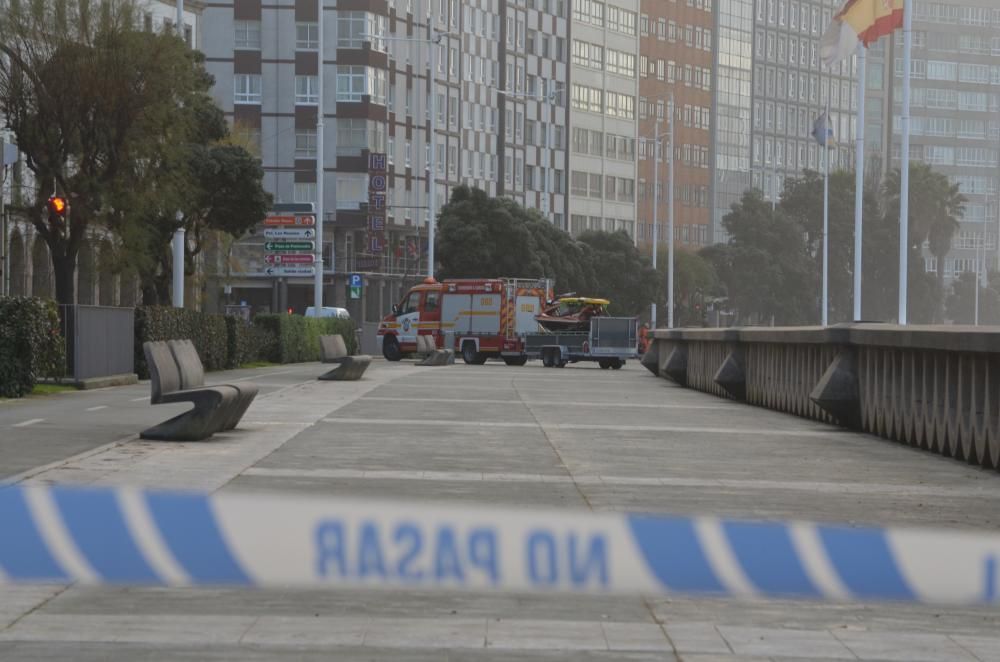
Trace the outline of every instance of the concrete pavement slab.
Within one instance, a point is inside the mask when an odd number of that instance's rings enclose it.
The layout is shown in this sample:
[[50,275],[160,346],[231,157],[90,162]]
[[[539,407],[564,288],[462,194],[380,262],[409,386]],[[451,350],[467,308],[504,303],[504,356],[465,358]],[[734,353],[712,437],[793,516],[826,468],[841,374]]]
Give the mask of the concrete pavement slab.
[[861,660],[897,661],[902,662],[975,662],[977,658],[943,633],[901,633],[840,631],[833,634]]
[[823,630],[805,630],[770,628],[727,626],[719,625],[718,630],[735,654],[768,657],[784,657],[801,655],[806,652],[813,656],[828,659],[853,660],[857,658],[847,647],[828,632]]
[[731,648],[712,622],[667,622],[664,626],[665,630],[677,652],[682,653],[717,654],[729,654],[733,652]]
[[572,651],[577,650],[609,650],[609,645],[600,622],[566,622],[542,620],[516,620],[494,619],[487,622],[487,648],[499,649]]

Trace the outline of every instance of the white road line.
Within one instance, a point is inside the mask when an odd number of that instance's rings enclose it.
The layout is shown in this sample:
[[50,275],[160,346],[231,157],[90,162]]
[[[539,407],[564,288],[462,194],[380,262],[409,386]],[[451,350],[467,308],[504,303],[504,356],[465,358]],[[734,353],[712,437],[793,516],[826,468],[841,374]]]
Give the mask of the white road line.
[[142,396],[142,397],[130,399],[130,402],[137,402],[148,401],[150,400],[150,396]]
[[12,425],[12,427],[16,427],[21,428],[30,426],[46,421],[42,418],[33,418],[35,419],[30,419]]
[[[710,479],[678,477],[657,477],[602,475],[577,475],[572,477],[562,474],[499,473],[464,471],[371,470],[361,469],[309,469],[252,467],[243,472],[243,476],[267,478],[346,479],[466,482],[554,483],[575,481],[580,484],[632,487],[654,487],[708,489],[730,489],[748,491],[765,491],[784,490],[828,494],[866,494],[896,496],[968,497],[973,498],[1000,497],[1000,487],[991,493],[977,488],[952,487],[902,484],[836,483],[829,482]],[[810,543],[807,532],[795,536],[798,544],[804,547]]]
[[92,412],[106,409],[109,407],[106,405],[99,405],[101,406],[97,406],[91,407],[86,409],[87,412]]
[[701,405],[667,404],[621,403],[578,401],[547,401],[503,399],[474,398],[470,399],[403,397],[366,396],[362,401],[419,402],[433,403],[484,404],[525,404],[539,406],[564,407],[596,407],[666,409],[699,410],[746,409],[744,405]]
[[323,422],[329,423],[401,426],[411,427],[416,426],[437,426],[442,425],[460,427],[489,427],[512,428],[538,428],[537,423],[505,422],[448,421],[432,420],[384,419],[350,418],[323,418]]
[[665,432],[703,434],[720,434],[791,437],[825,437],[840,433],[838,429],[832,427],[828,430],[805,429],[801,430],[779,430],[756,428],[724,428],[689,426],[642,426],[552,423],[543,422],[539,425],[533,422],[484,422],[457,420],[372,419],[364,418],[328,418],[321,419],[327,423],[396,426],[496,427],[501,428],[541,428],[554,432],[580,430],[618,432]]

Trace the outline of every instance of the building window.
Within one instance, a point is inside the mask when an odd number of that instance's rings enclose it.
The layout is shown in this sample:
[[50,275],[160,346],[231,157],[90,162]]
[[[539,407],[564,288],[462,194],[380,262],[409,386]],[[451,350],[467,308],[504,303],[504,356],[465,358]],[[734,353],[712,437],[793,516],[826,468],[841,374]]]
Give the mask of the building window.
[[300,203],[313,202],[317,202],[317,187],[316,183],[312,183],[296,182],[294,185],[293,198],[294,196],[294,202]]
[[260,104],[262,96],[261,91],[262,87],[261,82],[261,76],[258,74],[236,74],[234,77],[234,103],[239,104]]
[[295,158],[315,158],[317,155],[317,134],[315,129],[297,129],[295,135]]
[[296,48],[299,50],[316,50],[319,46],[319,27],[317,23],[311,22],[298,22],[296,25]]
[[301,104],[314,105],[319,103],[318,76],[295,76],[295,104]]
[[387,28],[387,17],[360,11],[339,11],[337,25],[337,42],[338,48],[347,48],[358,49],[362,48],[364,43],[370,42],[372,50],[387,52],[387,43],[384,38]]
[[261,29],[259,21],[235,21],[235,49],[250,49],[259,50],[261,46]]
[[343,101],[352,102],[359,102],[366,93],[367,82],[366,81],[366,67],[362,66],[339,66],[337,71],[337,91],[336,100],[339,102]]

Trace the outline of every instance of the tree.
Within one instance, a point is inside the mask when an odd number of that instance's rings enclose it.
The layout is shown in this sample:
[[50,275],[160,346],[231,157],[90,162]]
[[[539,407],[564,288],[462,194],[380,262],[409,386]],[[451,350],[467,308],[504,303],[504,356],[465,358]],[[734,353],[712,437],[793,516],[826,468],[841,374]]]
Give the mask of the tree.
[[[946,301],[946,308],[948,316],[952,321],[958,324],[973,324],[975,320],[975,289],[977,285],[977,275],[972,272],[964,272],[952,284],[951,291]],[[995,289],[996,281],[994,272],[989,280],[991,285],[987,287],[980,287],[979,300],[979,323],[986,325],[1000,325],[1000,293]]]
[[589,232],[575,240],[566,232],[552,225],[534,210],[527,209],[506,198],[491,198],[483,191],[462,186],[453,191],[451,201],[441,209],[436,248],[439,277],[446,278],[518,277],[552,279],[557,293],[574,291],[583,296],[597,296],[611,299],[613,312],[629,315],[640,313],[658,293],[658,279],[648,260],[640,255],[631,238],[626,233]]
[[702,252],[703,256],[710,260],[727,291],[730,305],[737,310],[743,323],[769,323],[773,320],[776,324],[787,325],[814,323],[818,321],[818,302],[813,285],[816,266],[809,252],[804,228],[781,209],[773,210],[758,189],[745,191],[740,200],[722,220],[730,238],[730,242]]
[[491,198],[482,190],[461,186],[454,189],[450,202],[441,209],[438,221],[438,233],[435,251],[440,266],[438,272],[442,278],[514,277],[539,278],[545,276],[543,264],[537,255],[534,238],[527,226],[527,213],[514,202],[503,198]]
[[[196,55],[176,36],[135,30],[137,13],[130,0],[104,2],[97,12],[87,1],[72,5],[64,0],[13,4],[0,18],[0,108],[38,185],[33,201],[21,210],[48,245],[56,276],[56,299],[61,303],[75,302],[74,276],[78,252],[92,226],[102,225],[121,237],[133,238],[144,233],[140,215],[127,205],[139,190],[147,195],[146,204],[153,205],[168,184],[153,177],[161,155],[186,143],[198,116],[190,109],[202,106],[211,84]],[[71,208],[66,226],[52,222],[42,207],[53,190],[69,197]]]
[[[830,174],[829,243],[829,320],[833,323],[853,320],[854,232],[855,218],[855,173],[841,170]],[[822,266],[823,175],[807,169],[801,177],[786,179],[779,208],[805,230],[808,250],[816,265],[814,291],[820,294],[822,285]],[[884,233],[870,232],[870,224],[881,216],[875,191],[865,190],[863,201],[863,217],[865,221],[864,242],[862,252],[862,273],[866,281],[872,280],[872,270],[877,269],[878,261],[873,256],[882,254],[885,245],[873,246],[872,241],[885,241]],[[862,301],[864,305],[866,298],[863,290]]]
[[660,293],[659,277],[648,259],[640,254],[631,237],[625,231],[607,232],[589,231],[580,235],[578,241],[589,249],[587,258],[593,267],[596,288],[590,294],[611,300],[610,313],[617,315],[631,316],[644,313],[651,302],[657,299]]
[[[939,302],[944,295],[944,261],[951,248],[951,242],[955,232],[959,229],[959,221],[964,215],[966,198],[960,193],[958,184],[952,184],[945,174],[936,172],[926,163],[910,162],[910,183],[908,237],[911,247],[919,249],[926,241],[930,252],[936,259],[938,267],[936,271]],[[883,185],[886,217],[890,219],[900,219],[901,172],[897,169],[889,173]],[[935,321],[941,321],[943,309],[939,306]]]
[[[674,263],[674,281],[675,327],[703,326],[706,321],[706,301],[723,294],[723,287],[712,260],[706,257],[704,253],[684,250],[675,250]],[[669,245],[661,242],[658,246],[658,285],[660,292],[658,299],[658,325],[665,325],[667,318],[668,251]]]

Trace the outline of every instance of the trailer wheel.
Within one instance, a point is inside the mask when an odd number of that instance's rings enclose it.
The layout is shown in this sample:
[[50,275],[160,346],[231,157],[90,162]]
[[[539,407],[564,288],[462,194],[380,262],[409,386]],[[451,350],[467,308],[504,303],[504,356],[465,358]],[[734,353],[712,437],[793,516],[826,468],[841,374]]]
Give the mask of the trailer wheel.
[[503,357],[504,363],[508,366],[524,366],[528,359],[526,356],[519,356],[517,357]]
[[554,363],[552,350],[547,349],[543,349],[541,355],[543,366],[547,368],[553,367]]
[[462,346],[462,358],[465,363],[471,365],[477,365],[482,363],[477,363],[477,357],[479,353],[476,350],[475,343],[471,341],[466,341]]
[[610,362],[606,359],[600,359],[598,362],[599,367],[603,370],[607,370],[611,368],[612,367]]
[[397,339],[393,336],[385,336],[383,340],[383,355],[386,360],[394,362],[401,360],[402,354]]
[[614,370],[620,370],[624,365],[624,361],[620,359],[614,359],[611,364],[611,368]]

